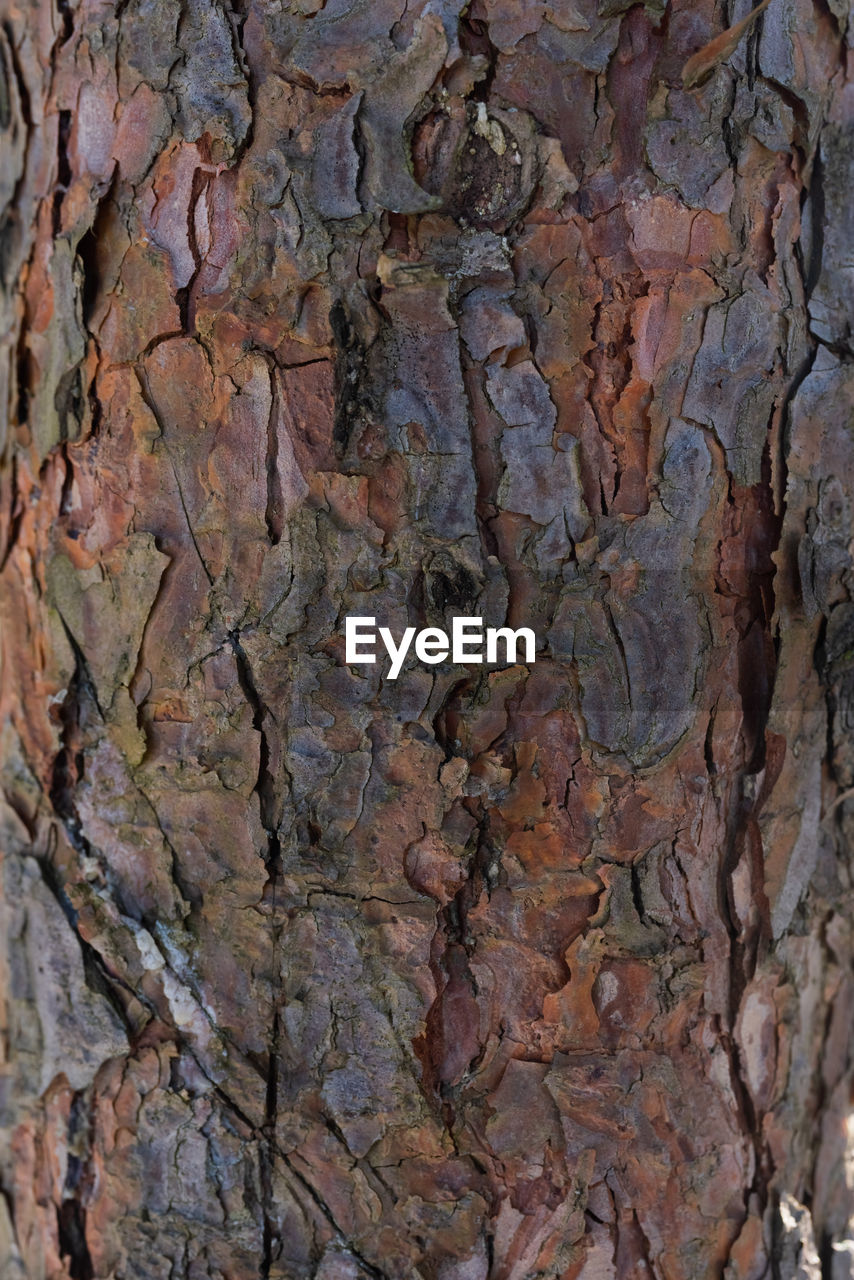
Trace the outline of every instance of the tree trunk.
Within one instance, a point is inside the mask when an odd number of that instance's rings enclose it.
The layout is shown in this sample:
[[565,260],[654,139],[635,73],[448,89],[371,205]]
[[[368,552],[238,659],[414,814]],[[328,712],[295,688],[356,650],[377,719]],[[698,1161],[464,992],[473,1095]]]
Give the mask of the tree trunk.
[[[684,63],[749,9],[631,0],[252,0],[235,12],[214,0],[4,1],[0,110],[3,303],[3,637],[0,1270],[3,1280],[211,1278],[281,1280],[674,1280],[851,1277],[854,1149],[845,1139],[851,1089],[854,650],[851,191],[854,187],[846,0],[779,0],[682,84]],[[391,629],[449,627],[457,615],[536,632],[536,661],[426,664],[410,653],[401,672],[345,661],[345,619],[358,615]]]

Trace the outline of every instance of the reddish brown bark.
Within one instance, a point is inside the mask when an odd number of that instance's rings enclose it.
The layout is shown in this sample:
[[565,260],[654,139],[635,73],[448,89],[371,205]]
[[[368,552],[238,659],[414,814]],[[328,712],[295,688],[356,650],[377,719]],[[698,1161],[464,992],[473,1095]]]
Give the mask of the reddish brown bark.
[[[216,0],[3,4],[3,307],[3,667],[0,1267],[3,1277],[552,1280],[846,1277],[852,1264],[851,975],[852,672],[851,77],[847,5],[775,0],[703,85],[682,87],[685,61],[749,10],[685,4],[302,0],[226,9]],[[344,662],[344,616],[369,614],[390,627],[445,625],[459,613],[537,631],[537,662],[505,668],[408,663],[398,681]]]

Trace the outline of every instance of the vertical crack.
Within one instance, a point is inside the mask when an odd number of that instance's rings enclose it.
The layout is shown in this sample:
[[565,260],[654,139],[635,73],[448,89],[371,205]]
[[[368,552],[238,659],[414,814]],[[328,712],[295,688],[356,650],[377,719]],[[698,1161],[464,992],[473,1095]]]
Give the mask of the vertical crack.
[[61,230],[61,212],[62,204],[72,180],[68,148],[71,130],[72,115],[69,110],[63,109],[59,111],[57,133],[57,181],[54,191],[52,213],[54,238],[58,236]]
[[[267,835],[266,863],[272,926],[271,949],[271,966],[275,984],[283,925],[278,918],[279,908],[278,897],[282,869],[275,782],[270,767],[270,749],[265,725],[266,709],[256,686],[249,659],[240,641],[239,633],[235,630],[228,634],[235,659],[240,687],[252,712],[253,726],[260,735],[258,776],[255,789],[258,795],[261,821]],[[262,1256],[259,1268],[259,1280],[268,1280],[281,1249],[281,1243],[275,1219],[275,1191],[273,1176],[277,1157],[276,1138],[280,1061],[279,1051],[281,1004],[277,999],[269,1039],[265,1100],[265,1116],[259,1154],[259,1169],[263,1218],[262,1239]]]
[[272,361],[268,360],[271,395],[271,404],[267,427],[266,473],[267,479],[267,495],[265,517],[268,535],[271,545],[276,546],[281,540],[284,525],[283,510],[283,495],[279,465],[279,452],[278,429],[281,411],[281,394],[280,383]]
[[259,1272],[259,1280],[269,1280],[273,1263],[277,1260],[281,1247],[281,1243],[274,1219],[275,1196],[273,1178],[276,1156],[276,1130],[278,1114],[278,1090],[280,1061],[278,1049],[280,1025],[280,1014],[278,1006],[274,1013],[270,1042],[265,1101],[265,1117],[259,1159],[263,1220],[262,1239],[263,1252]]

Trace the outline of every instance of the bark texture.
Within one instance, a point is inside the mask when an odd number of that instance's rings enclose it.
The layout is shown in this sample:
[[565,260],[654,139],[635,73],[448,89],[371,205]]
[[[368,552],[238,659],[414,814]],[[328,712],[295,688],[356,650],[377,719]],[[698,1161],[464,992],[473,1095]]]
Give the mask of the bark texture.
[[[704,83],[682,88],[684,62],[749,8],[683,0],[251,0],[234,10],[215,0],[3,0],[0,96],[3,313],[0,400],[9,409],[2,459],[2,930],[0,958],[0,1275],[26,1280],[369,1280],[841,1280],[852,1275],[852,890],[854,668],[852,242],[854,68],[847,0],[776,0]],[[537,663],[505,669],[408,663],[399,680],[343,662],[344,615],[373,615],[390,627],[442,625],[459,613],[537,630]]]

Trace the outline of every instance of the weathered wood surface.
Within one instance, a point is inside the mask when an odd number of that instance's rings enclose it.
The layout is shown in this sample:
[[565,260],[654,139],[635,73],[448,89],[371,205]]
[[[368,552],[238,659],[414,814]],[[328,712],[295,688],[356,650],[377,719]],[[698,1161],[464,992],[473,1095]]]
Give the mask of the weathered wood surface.
[[[845,1146],[852,1074],[851,859],[854,707],[851,33],[845,0],[775,0],[703,86],[682,88],[684,63],[750,7],[583,0],[254,0],[234,11],[214,0],[4,1],[2,36],[2,448],[2,953],[0,957],[0,1272],[5,1280],[207,1277],[339,1280],[559,1280],[850,1277],[853,1151]],[[396,683],[343,663],[344,615],[375,614],[389,626],[443,624],[458,612],[534,627],[543,644],[535,665],[495,671],[409,664]]]

